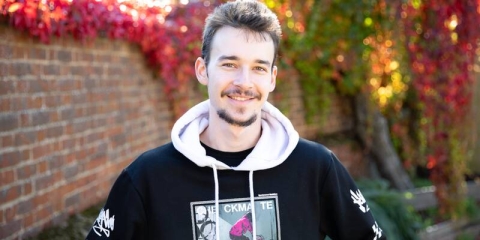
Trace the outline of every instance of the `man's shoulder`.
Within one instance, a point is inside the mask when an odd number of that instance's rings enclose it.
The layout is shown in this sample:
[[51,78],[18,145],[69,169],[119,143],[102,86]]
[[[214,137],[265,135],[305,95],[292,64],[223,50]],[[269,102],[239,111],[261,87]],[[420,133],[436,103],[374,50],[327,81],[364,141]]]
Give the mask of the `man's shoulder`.
[[300,138],[297,145],[289,157],[295,161],[292,162],[306,164],[312,167],[316,166],[319,167],[324,167],[332,163],[332,151],[325,146],[317,142],[309,140],[302,138]]
[[149,161],[153,159],[157,159],[162,158],[174,156],[178,152],[174,147],[172,142],[169,142],[162,145],[152,149],[150,149],[144,152],[140,155],[138,157],[135,161]]
[[325,146],[317,142],[309,140],[302,138],[300,138],[298,143],[294,151],[303,154],[319,156],[323,156],[330,157],[332,153],[330,149],[329,149]]
[[164,168],[166,166],[183,158],[183,155],[177,151],[171,142],[165,144],[155,148],[146,151],[141,154],[125,169],[130,175],[134,175],[143,174],[147,172],[153,171]]

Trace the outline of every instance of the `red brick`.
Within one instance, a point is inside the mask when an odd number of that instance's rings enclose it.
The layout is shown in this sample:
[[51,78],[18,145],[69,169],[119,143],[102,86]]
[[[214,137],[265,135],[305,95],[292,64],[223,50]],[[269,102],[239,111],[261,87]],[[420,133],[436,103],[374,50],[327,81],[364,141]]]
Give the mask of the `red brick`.
[[[76,107],[75,110],[75,117],[77,118],[84,117],[86,115],[86,111],[84,107]],[[77,127],[75,128],[79,130],[75,130],[78,131],[82,131],[85,129]],[[73,124],[75,124],[76,127],[78,124],[82,124],[85,122],[78,122]]]
[[16,147],[17,146],[29,145],[35,143],[37,138],[37,135],[35,131],[29,131],[27,132],[20,132],[14,135],[15,143]]
[[13,110],[12,106],[11,99],[7,97],[0,97],[0,112],[7,112]]
[[43,173],[47,171],[48,169],[48,165],[46,161],[42,161],[38,163],[37,166],[37,172],[39,173]]
[[13,49],[13,58],[19,59],[23,59],[27,57],[28,50],[29,49],[23,46],[14,46]]
[[37,64],[31,64],[31,74],[35,76],[41,76],[44,71],[43,70],[43,66],[45,65]]
[[43,68],[43,73],[48,76],[48,75],[53,76],[58,76],[60,73],[60,65],[56,65],[50,64],[49,65],[45,65]]
[[38,79],[31,82],[32,83],[38,84],[38,86],[41,90],[41,92],[48,92],[52,90],[54,88],[50,85],[52,85],[52,81],[40,79]]
[[17,150],[13,150],[13,151],[2,153],[0,153],[0,169],[9,167],[17,165],[20,161],[21,155],[19,151]]
[[27,53],[27,57],[30,59],[38,59],[43,60],[41,59],[46,59],[46,53],[45,49],[39,48],[35,48],[33,47],[28,50],[31,50]]
[[63,129],[64,131],[64,127],[62,126],[55,126],[51,127],[46,130],[46,134],[47,138],[53,138],[58,137],[64,134]]
[[65,168],[64,169],[64,175],[66,180],[68,180],[76,176],[79,172],[79,166],[78,164],[74,164],[69,166]]
[[28,109],[37,109],[42,108],[42,107],[44,103],[44,98],[40,96],[30,96],[27,100],[27,105]]
[[80,52],[82,53],[78,53],[78,60],[81,61],[85,61],[89,63],[93,61],[94,59],[94,55],[92,53],[88,52]]
[[41,142],[46,139],[47,134],[47,130],[45,129],[41,129],[37,131],[37,141],[40,142]]
[[61,142],[57,141],[54,142],[50,144],[50,148],[54,153],[55,151],[55,153],[60,151],[63,150],[61,144]]
[[42,109],[43,110],[32,113],[31,118],[32,116],[32,124],[33,126],[37,126],[46,124],[50,122],[50,116],[49,112]]
[[70,105],[72,102],[72,96],[69,94],[65,94],[67,95],[61,96],[61,101],[62,105]]
[[72,153],[68,153],[65,157],[66,161],[66,164],[68,164],[76,161],[77,160],[76,155],[76,153],[74,152],[70,152]]
[[17,113],[0,113],[0,132],[5,132],[13,130],[18,128],[19,126],[19,121],[18,117],[19,117]]
[[77,150],[76,153],[76,159],[78,160],[82,160],[86,158],[87,156],[88,155],[86,150],[82,149],[81,150]]
[[55,170],[60,168],[64,165],[64,161],[65,162],[63,158],[58,156],[50,156],[48,162],[48,168],[51,170]]
[[20,152],[20,161],[26,161],[31,159],[31,150],[26,149],[21,151]]
[[36,146],[32,149],[33,159],[37,159],[41,158],[45,156],[49,153],[48,145],[39,145],[37,146]]
[[55,111],[51,111],[50,116],[51,123],[52,122],[58,122],[60,120],[60,116],[58,110],[53,110]]
[[12,221],[15,217],[17,209],[17,205],[14,205],[5,209],[5,221],[7,222]]
[[34,206],[39,207],[47,203],[50,199],[49,198],[50,193],[51,195],[51,191],[40,195],[36,195],[33,199],[33,202]]
[[43,176],[37,178],[37,179],[35,182],[35,187],[37,191],[48,188],[55,182],[54,180],[54,176],[50,175],[52,174],[48,174]]
[[14,138],[12,135],[7,135],[2,137],[1,138],[1,145],[2,149],[13,146]]
[[46,96],[45,99],[45,103],[46,107],[56,107],[64,104],[61,100],[60,96]]
[[32,193],[33,187],[31,182],[26,182],[28,183],[23,184],[23,195],[28,195]]
[[70,107],[60,110],[61,119],[64,120],[73,120],[75,117],[75,110],[73,108]]
[[20,126],[22,127],[26,127],[31,126],[32,121],[31,120],[31,115],[27,113],[20,113]]
[[[11,59],[13,56],[13,50],[11,46],[12,45],[2,45],[4,44],[0,45],[0,56],[1,56],[7,59]],[[6,37],[4,34],[2,37]]]
[[31,165],[26,165],[21,167],[17,169],[17,176],[18,180],[28,179],[29,178],[36,173],[36,165],[34,164],[29,164]]
[[24,93],[29,92],[29,81],[23,80],[17,80],[16,83],[15,87],[15,91],[18,93]]
[[[21,185],[16,185],[14,186],[8,187],[0,192],[0,202],[5,203],[12,201],[16,199],[21,196]],[[8,222],[8,219],[7,220]]]
[[64,49],[60,50],[57,53],[58,60],[59,60],[63,63],[67,63],[71,61],[72,61],[72,52],[69,50],[62,50]]
[[61,76],[70,75],[71,71],[70,68],[71,70],[71,65],[60,65],[59,68],[59,75]]
[[35,212],[35,221],[40,221],[46,219],[52,215],[54,211],[53,212],[53,207],[49,204],[45,205],[47,206],[41,208]]
[[34,220],[34,214],[32,213],[31,213],[27,214],[27,215],[23,217],[23,225],[26,229],[27,228],[33,225],[35,221]]
[[45,49],[46,53],[46,60],[56,60],[55,50],[48,48],[50,49]]
[[65,199],[65,207],[69,208],[70,207],[77,206],[80,202],[81,198],[80,193],[75,193],[77,194],[74,194],[70,196]]
[[67,139],[62,140],[61,144],[61,148],[64,149],[73,149],[75,146],[75,141],[73,139],[69,138]]
[[[0,73],[2,73],[2,75],[0,75],[1,76],[5,75],[9,75],[10,73],[9,74],[10,63],[4,62],[0,62]],[[1,53],[0,55],[1,57]]]
[[12,96],[12,106],[14,111],[19,111],[28,109],[27,106],[27,97],[21,96]]
[[0,80],[0,95],[5,95],[9,93],[14,93],[14,83],[13,81],[5,80]]
[[23,201],[19,203],[18,202],[18,207],[17,214],[22,215],[31,212],[34,208],[33,201],[30,199],[28,199]]
[[0,225],[4,224],[4,218],[5,220],[4,215],[4,210],[2,209],[0,209]]
[[57,83],[58,90],[63,91],[72,91],[76,89],[75,82],[74,80],[70,79],[61,79],[63,80],[58,80]]
[[10,170],[0,170],[0,181],[3,187],[4,186],[9,185],[15,181],[14,170],[12,169]]

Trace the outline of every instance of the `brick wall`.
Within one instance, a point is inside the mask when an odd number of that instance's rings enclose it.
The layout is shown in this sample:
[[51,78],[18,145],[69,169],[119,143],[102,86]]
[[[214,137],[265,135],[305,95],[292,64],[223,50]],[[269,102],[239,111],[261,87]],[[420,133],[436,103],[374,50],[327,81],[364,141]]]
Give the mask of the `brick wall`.
[[[152,70],[147,67],[142,54],[136,47],[121,41],[97,40],[90,44],[83,44],[68,37],[53,40],[49,45],[42,44],[25,35],[5,26],[0,26],[0,218],[0,239],[24,239],[53,224],[60,224],[68,215],[82,210],[104,199],[121,170],[142,152],[169,141],[170,129],[173,117],[163,95],[161,81],[155,79]],[[330,133],[349,131],[353,125],[348,104],[335,97],[333,110],[321,127],[314,127],[305,123],[301,99],[301,91],[297,81],[290,79],[288,88],[281,90],[284,97],[282,101],[288,110],[288,115],[303,137],[314,138],[318,132]],[[331,148],[348,164],[354,163],[356,169],[362,169],[361,154],[350,144],[331,144]],[[199,94],[194,94],[191,102],[198,102],[201,98]]]

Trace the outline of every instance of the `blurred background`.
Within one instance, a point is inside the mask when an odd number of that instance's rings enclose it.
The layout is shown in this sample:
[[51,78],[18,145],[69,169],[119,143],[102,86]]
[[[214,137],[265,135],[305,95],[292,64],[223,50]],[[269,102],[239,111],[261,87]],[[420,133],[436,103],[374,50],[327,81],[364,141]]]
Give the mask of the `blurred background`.
[[[277,64],[279,71],[276,90],[268,99],[288,116],[302,137],[317,141],[332,149],[358,183],[377,221],[389,239],[480,239],[480,31],[480,0],[303,0],[263,1],[277,14],[284,31]],[[206,98],[206,90],[197,83],[194,73],[194,61],[200,54],[202,28],[206,15],[223,1],[57,0],[0,0],[0,239],[83,239],[96,217],[113,183],[124,168],[143,152],[170,141],[170,130],[175,120],[190,107]]]

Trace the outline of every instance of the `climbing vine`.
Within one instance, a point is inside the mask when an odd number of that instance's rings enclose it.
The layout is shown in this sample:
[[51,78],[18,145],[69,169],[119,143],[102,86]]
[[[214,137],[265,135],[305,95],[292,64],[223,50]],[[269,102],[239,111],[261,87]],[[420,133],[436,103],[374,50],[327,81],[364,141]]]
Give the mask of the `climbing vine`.
[[311,116],[319,115],[328,104],[329,93],[335,91],[342,95],[353,95],[361,91],[367,91],[380,108],[393,120],[391,129],[395,143],[405,161],[406,168],[414,165],[427,167],[431,171],[430,178],[436,187],[442,214],[455,215],[459,213],[464,191],[464,176],[467,170],[469,129],[468,118],[471,106],[473,78],[474,71],[480,72],[480,67],[475,64],[475,56],[479,55],[480,30],[477,25],[480,21],[480,0],[445,0],[441,1],[427,0],[412,0],[401,2],[380,0],[374,1],[327,1],[315,0],[305,1],[287,0],[281,1],[265,0],[267,4],[278,13],[284,26],[284,42],[281,54],[288,59],[299,72],[304,94],[305,107]]
[[401,16],[405,24],[406,42],[409,55],[409,66],[412,72],[412,85],[416,91],[421,117],[419,123],[421,134],[419,140],[423,150],[420,154],[430,172],[430,178],[437,188],[436,195],[440,202],[441,213],[455,216],[461,213],[461,202],[465,193],[464,179],[466,171],[466,164],[469,158],[468,145],[472,126],[468,117],[471,110],[472,89],[475,71],[480,71],[479,66],[475,64],[475,56],[479,54],[480,30],[477,25],[480,21],[480,1],[476,0],[425,0],[421,1],[413,0],[402,5]]

